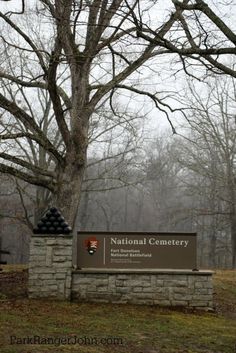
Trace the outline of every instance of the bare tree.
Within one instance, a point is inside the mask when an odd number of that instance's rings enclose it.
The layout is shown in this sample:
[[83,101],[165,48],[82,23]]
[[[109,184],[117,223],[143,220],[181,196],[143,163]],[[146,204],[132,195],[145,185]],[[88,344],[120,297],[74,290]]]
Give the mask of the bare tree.
[[[143,89],[142,84],[138,85],[139,70],[147,65],[151,67],[155,60],[172,53],[180,57],[184,70],[188,65],[187,60],[200,63],[209,68],[235,76],[235,71],[217,59],[227,54],[235,54],[235,34],[203,0],[192,2],[188,0],[179,1],[173,0],[169,9],[170,15],[156,26],[156,21],[148,21],[151,12],[158,16],[159,3],[155,1],[101,0],[86,1],[60,0],[55,2],[48,0],[39,0],[34,12],[25,9],[21,17],[10,12],[6,14],[0,12],[0,18],[5,25],[1,37],[1,52],[2,68],[0,73],[1,81],[0,106],[2,110],[2,118],[3,126],[9,126],[1,131],[1,141],[8,142],[2,145],[0,171],[13,175],[27,182],[47,189],[51,193],[54,204],[60,208],[72,226],[76,217],[87,160],[87,151],[89,140],[89,126],[96,108],[108,102],[112,113],[117,115],[113,104],[114,98],[122,92],[128,91],[137,95],[146,96],[169,117],[168,113],[174,111],[165,99],[165,95]],[[49,96],[52,104],[53,118],[51,128],[44,129],[40,123],[43,113],[37,114],[36,96],[39,89],[44,90]],[[40,147],[51,161],[50,165],[40,165],[34,161],[30,161],[23,155],[15,155],[15,142],[20,142],[23,147],[27,143],[33,144],[38,152]],[[220,33],[217,43],[214,36],[208,33],[207,20],[211,22]],[[52,136],[53,132],[60,135],[62,143],[59,147]],[[190,28],[190,23],[194,23],[194,34]],[[29,109],[24,108],[27,100]],[[222,37],[227,38],[223,43]],[[18,125],[22,127],[19,132]]]
[[224,227],[231,235],[231,242],[232,266],[236,268],[236,176],[235,172],[236,150],[236,129],[235,112],[236,88],[234,79],[225,78],[220,80],[216,77],[211,79],[205,89],[200,89],[191,83],[188,88],[189,95],[187,104],[189,108],[188,119],[189,124],[192,131],[189,135],[185,135],[185,143],[179,142],[178,152],[176,156],[180,163],[188,169],[201,176],[195,190],[199,195],[200,198],[205,199],[205,207],[199,209],[199,214],[211,217],[211,224],[208,225],[211,229],[211,254],[213,259],[212,266],[216,265],[214,261],[216,254],[216,239],[217,231],[223,234],[222,223]]

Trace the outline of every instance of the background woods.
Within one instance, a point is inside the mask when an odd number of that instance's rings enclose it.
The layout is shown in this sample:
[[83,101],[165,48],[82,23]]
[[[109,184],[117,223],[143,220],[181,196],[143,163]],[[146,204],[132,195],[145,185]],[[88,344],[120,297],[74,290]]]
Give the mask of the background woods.
[[[202,266],[236,266],[235,160],[235,49],[236,37],[233,21],[235,7],[231,1],[207,3],[201,0],[174,0],[163,3],[159,1],[118,0],[68,1],[33,0],[28,2],[22,1],[20,8],[10,7],[11,1],[0,2],[1,35],[0,40],[1,59],[0,80],[0,127],[1,217],[1,230],[2,246],[8,248],[15,246],[11,261],[26,261],[28,237],[34,223],[48,204],[56,204],[74,229],[166,231],[199,231],[199,261]],[[163,128],[163,119],[170,123],[169,130]]]

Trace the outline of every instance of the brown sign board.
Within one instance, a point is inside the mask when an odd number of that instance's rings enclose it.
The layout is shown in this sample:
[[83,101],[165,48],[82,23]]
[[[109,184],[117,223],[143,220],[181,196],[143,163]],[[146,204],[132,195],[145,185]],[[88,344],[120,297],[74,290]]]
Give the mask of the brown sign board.
[[157,233],[125,232],[78,232],[77,249],[77,264],[78,268],[84,269],[88,268],[107,269],[117,268],[122,269],[197,269],[196,242],[196,233]]

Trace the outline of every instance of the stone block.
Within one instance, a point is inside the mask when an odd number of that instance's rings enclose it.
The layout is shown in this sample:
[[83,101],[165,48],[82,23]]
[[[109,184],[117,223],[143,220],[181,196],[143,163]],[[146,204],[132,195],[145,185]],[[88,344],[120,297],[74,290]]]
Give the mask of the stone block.
[[70,238],[57,237],[53,238],[47,238],[46,242],[48,246],[49,245],[52,246],[52,244],[54,248],[64,248],[68,246],[71,246],[72,244],[72,239]]
[[[157,278],[154,284],[154,285],[158,287],[163,287],[164,285],[164,280],[158,279]],[[152,284],[153,286],[153,283],[151,283]]]
[[203,283],[203,288],[212,289],[213,289],[213,285],[212,281],[208,281]]
[[197,275],[197,274],[196,272],[195,276],[191,276],[194,277],[196,283],[197,282],[204,282],[208,281],[209,275]]
[[115,287],[116,285],[116,280],[115,276],[110,276],[108,279],[108,283],[109,287]]
[[57,280],[62,280],[66,278],[66,273],[57,273],[54,275]]
[[72,237],[64,238],[66,237],[57,237],[55,238],[56,242],[56,245],[65,247],[66,246],[71,246],[72,244]]
[[104,273],[98,274],[93,274],[89,273],[89,274],[84,275],[94,281],[96,279],[100,280],[103,279],[107,279],[109,278],[109,274]]
[[57,288],[59,293],[64,293],[65,291],[65,284],[63,281],[62,283],[58,283],[58,284]]
[[51,284],[44,285],[41,289],[42,292],[46,292],[51,293],[49,292],[57,291],[58,289],[58,285],[55,284],[55,282]]
[[90,282],[92,282],[90,278],[85,278],[83,277],[81,278],[77,276],[73,276],[73,283],[76,285],[88,285],[92,283]]
[[142,292],[143,291],[143,287],[132,287],[132,291],[135,292]]
[[105,286],[103,285],[107,286],[108,284],[108,279],[100,279],[102,280],[98,280],[94,281],[94,283],[97,287],[101,286]]
[[139,274],[141,275],[135,275],[134,279],[139,281],[146,282],[150,282],[151,280],[151,275],[146,274],[148,275],[143,275]]
[[53,267],[55,271],[55,273],[62,274],[70,275],[70,272],[69,272],[65,269],[62,267]]
[[42,237],[36,237],[38,238],[33,238],[32,237],[30,247],[33,248],[31,247],[43,246],[41,247],[45,246],[46,242],[46,239]]
[[46,256],[46,266],[51,266],[52,264],[52,260],[53,248],[49,247],[47,247]]
[[204,288],[197,288],[199,289],[195,289],[194,294],[197,295],[202,295],[200,294],[204,295],[209,294],[208,289]]
[[94,292],[94,294],[97,290],[96,284],[91,284],[87,286],[87,290],[90,292]]
[[173,275],[163,274],[157,274],[152,276],[156,277],[157,280],[163,280],[161,281],[167,280],[171,280],[173,279]]
[[49,246],[56,246],[58,244],[57,239],[53,238],[55,239],[47,239],[46,241],[46,245]]
[[46,273],[44,274],[49,273],[54,273],[52,274],[56,273],[55,269],[54,268],[46,267],[41,267],[43,268],[39,267],[35,267],[37,268],[34,268],[34,273]]
[[55,253],[53,256],[52,262],[53,260],[53,263],[58,262],[66,262],[70,260],[70,258],[65,256],[55,256]]
[[126,293],[125,294],[130,292],[130,288],[128,287],[117,287],[117,288],[116,292],[119,293],[124,293],[122,294]]
[[153,292],[156,293],[169,293],[169,288],[161,287],[155,287],[157,288],[153,288]]
[[120,280],[125,280],[130,278],[129,275],[123,274],[119,274],[115,277]]
[[45,261],[46,257],[46,252],[43,254],[32,254],[30,257],[30,261],[32,262],[41,261]]
[[124,286],[124,282],[126,281],[119,279],[118,278],[115,282],[115,285],[118,286]]
[[63,281],[65,284],[66,288],[71,288],[72,280],[71,276],[67,276],[65,281]]
[[188,276],[185,274],[175,274],[177,275],[172,275],[172,279],[178,281],[187,281],[188,280]]
[[36,267],[39,267],[44,268],[46,265],[46,260],[44,261],[34,261],[30,263],[30,268],[33,269]]
[[48,279],[52,280],[54,278],[54,274],[52,273],[42,273],[38,275],[38,278],[41,280],[50,280]]
[[36,257],[41,255],[42,256],[44,255],[45,257],[46,253],[46,249],[44,248],[34,248],[30,249],[30,258],[31,256],[35,257],[36,255]]
[[153,293],[153,299],[156,300],[170,300],[168,293],[162,294],[164,293]]
[[188,282],[188,287],[193,288],[195,288],[195,282],[196,282],[194,277],[193,276],[189,276],[188,279],[187,284]]
[[53,265],[54,268],[59,268],[61,267],[65,269],[71,267],[72,267],[72,261],[66,261],[62,262],[54,262]]
[[151,293],[133,293],[133,298],[135,299],[139,298],[137,299],[145,299],[143,300],[147,299],[151,299],[153,298],[153,294]]
[[174,294],[173,299],[176,300],[180,301],[183,300],[188,301],[192,300],[193,296],[192,295],[184,294]]
[[97,289],[98,292],[102,292],[106,293],[108,291],[108,287],[106,286],[98,286]]
[[204,284],[204,282],[200,281],[202,282],[196,281],[195,284],[195,288],[203,288]]
[[131,286],[134,287],[141,287],[145,286],[145,282],[140,280],[132,280],[130,283]]
[[193,290],[192,290],[187,287],[173,287],[172,290],[173,288],[173,293],[178,294],[189,294],[193,293],[192,294],[194,293]]
[[43,285],[50,286],[54,285],[57,286],[58,284],[58,282],[56,280],[52,279],[53,280],[48,279],[44,281],[43,284]]
[[143,287],[142,290],[144,293],[153,293],[154,291],[154,290],[151,286],[149,287]]
[[187,287],[188,285],[187,281],[183,281],[171,280],[165,280],[164,283],[164,287]]
[[31,288],[36,287],[41,287],[43,283],[42,282],[42,281],[37,278],[38,279],[33,279],[29,278],[28,282],[28,286]]
[[87,290],[87,285],[75,285],[73,282],[72,285],[73,290],[77,290],[79,292],[86,292]]
[[29,273],[29,279],[32,280],[40,278],[39,277],[39,275],[33,272]]
[[72,249],[68,248],[67,248],[60,250],[54,249],[54,255],[57,256],[66,256],[71,257],[72,255]]

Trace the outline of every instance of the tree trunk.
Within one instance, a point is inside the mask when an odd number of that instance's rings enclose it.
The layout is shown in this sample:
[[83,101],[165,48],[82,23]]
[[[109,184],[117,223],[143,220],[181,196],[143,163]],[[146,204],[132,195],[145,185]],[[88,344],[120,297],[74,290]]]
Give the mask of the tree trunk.
[[81,230],[86,230],[86,229],[88,222],[88,214],[89,198],[89,194],[86,190],[84,193],[83,203],[81,209],[80,207],[81,212],[80,219],[80,226]]
[[230,223],[231,237],[231,241],[232,259],[232,268],[235,269],[236,267],[236,211],[235,206],[236,208],[235,202],[234,185],[232,182],[229,189],[229,190],[231,190],[230,198],[231,196],[230,205]]
[[215,267],[216,269],[216,229],[215,224],[213,228],[210,232],[210,256],[209,260],[210,264],[210,267],[214,269]]
[[82,184],[85,167],[85,165],[78,166],[70,164],[71,165],[67,165],[64,171],[60,173],[59,178],[58,188],[56,193],[53,197],[53,204],[60,209],[65,219],[73,229],[74,227],[81,195]]
[[48,206],[51,202],[51,196],[49,191],[43,188],[39,187],[37,187],[36,190],[36,200],[34,216],[34,224],[36,225],[41,218],[43,214],[48,207]]
[[53,204],[60,209],[65,219],[69,224],[70,227],[74,228],[81,196],[82,186],[87,159],[87,145],[88,147],[86,130],[83,134],[74,134],[68,151],[65,157],[65,161],[64,165],[59,165],[58,170],[57,187],[54,193],[53,198]]
[[236,199],[235,192],[236,188],[234,175],[233,172],[233,166],[230,164],[228,164],[228,171],[227,169],[228,177],[228,186],[230,205],[230,218],[231,238],[232,259],[232,269],[236,269]]
[[231,239],[232,257],[232,268],[235,269],[236,269],[236,216],[235,211],[232,215],[231,213]]

